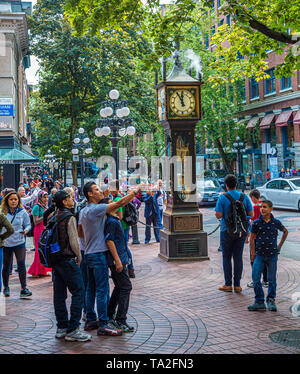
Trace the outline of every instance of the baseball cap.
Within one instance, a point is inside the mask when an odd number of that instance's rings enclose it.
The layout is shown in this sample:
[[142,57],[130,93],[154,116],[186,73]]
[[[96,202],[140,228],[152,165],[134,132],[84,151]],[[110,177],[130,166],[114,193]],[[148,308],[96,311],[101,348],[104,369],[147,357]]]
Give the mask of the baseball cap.
[[58,207],[63,205],[62,202],[63,200],[67,199],[68,196],[70,196],[70,194],[63,190],[56,192],[53,197],[53,201]]

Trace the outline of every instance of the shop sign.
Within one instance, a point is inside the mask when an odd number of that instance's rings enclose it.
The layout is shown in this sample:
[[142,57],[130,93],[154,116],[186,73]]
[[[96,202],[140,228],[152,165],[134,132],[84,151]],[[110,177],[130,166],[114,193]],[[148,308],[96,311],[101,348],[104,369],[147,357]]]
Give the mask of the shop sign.
[[269,159],[270,171],[271,179],[279,177],[278,176],[278,158],[276,157],[270,157]]
[[13,117],[14,115],[14,107],[13,105],[12,98],[6,98],[0,97],[0,116],[9,116]]
[[0,164],[3,165],[14,164],[14,161],[12,160],[0,160]]

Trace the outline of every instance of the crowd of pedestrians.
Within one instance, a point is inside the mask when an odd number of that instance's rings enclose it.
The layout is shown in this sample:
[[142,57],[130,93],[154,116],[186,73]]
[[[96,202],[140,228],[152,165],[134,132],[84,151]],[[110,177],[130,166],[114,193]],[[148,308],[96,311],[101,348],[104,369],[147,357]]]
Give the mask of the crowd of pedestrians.
[[[124,332],[131,332],[135,329],[127,323],[127,315],[132,284],[130,278],[135,278],[133,257],[129,247],[129,239],[132,235],[132,244],[139,244],[137,224],[132,226],[132,234],[124,219],[125,207],[129,202],[133,203],[138,213],[143,202],[145,205],[145,218],[149,224],[145,226],[146,239],[144,243],[149,243],[152,223],[156,241],[159,241],[159,231],[162,227],[162,213],[165,200],[165,193],[162,188],[162,182],[158,181],[157,186],[147,186],[147,191],[143,192],[141,188],[132,191],[123,185],[121,189],[118,181],[112,181],[99,187],[93,182],[86,183],[83,188],[83,196],[79,196],[78,190],[73,186],[64,187],[61,180],[53,181],[47,174],[19,184],[19,189],[5,188],[1,193],[0,238],[0,270],[2,274],[3,288],[0,283],[0,290],[6,298],[10,296],[9,280],[12,270],[13,254],[17,262],[16,270],[21,284],[20,298],[32,297],[32,293],[27,287],[27,273],[35,278],[52,274],[53,290],[53,302],[57,325],[56,337],[71,341],[86,341],[92,338],[86,331],[97,329],[97,335],[119,336]],[[63,254],[59,261],[48,268],[41,264],[39,250],[39,240],[46,227],[53,220],[58,223],[58,242]],[[26,238],[29,236],[33,237],[34,247],[34,261],[26,272]],[[68,290],[71,295],[71,304],[69,313],[66,304]],[[109,289],[109,275],[114,285],[111,293]],[[79,327],[82,319],[85,323],[83,332]]]
[[[131,278],[135,278],[133,257],[129,247],[130,228],[125,219],[127,205],[132,202],[138,212],[144,202],[145,234],[145,244],[150,243],[152,226],[156,242],[160,242],[160,231],[162,227],[162,212],[167,198],[160,179],[155,186],[148,186],[143,193],[141,187],[131,191],[126,184],[121,189],[119,181],[112,181],[100,187],[93,182],[86,183],[83,187],[83,197],[79,200],[79,194],[75,186],[63,186],[62,181],[53,181],[44,174],[43,178],[36,178],[29,184],[21,183],[17,191],[11,188],[4,189],[1,193],[0,236],[0,271],[2,267],[3,293],[5,297],[10,297],[9,279],[12,269],[12,259],[15,254],[21,290],[20,298],[32,297],[32,292],[27,288],[26,253],[26,237],[32,235],[34,240],[34,259],[28,271],[33,278],[52,274],[53,288],[53,302],[57,325],[56,337],[68,341],[87,341],[91,339],[90,330],[97,329],[97,335],[117,336],[135,330],[126,322],[132,287]],[[247,284],[254,289],[255,297],[254,304],[248,306],[248,311],[266,310],[263,286],[269,289],[266,298],[269,310],[276,311],[276,274],[278,255],[288,234],[287,229],[272,215],[272,201],[260,201],[259,191],[255,190],[251,191],[249,196],[237,190],[237,178],[233,175],[227,175],[225,179],[226,193],[220,195],[215,209],[217,218],[221,221],[221,245],[225,283],[219,290],[227,292],[242,292],[241,281],[243,270],[243,252],[245,241],[250,243],[250,261],[252,269],[252,281]],[[39,240],[45,228],[52,221],[56,221],[58,233],[58,243],[62,256],[49,268],[41,264],[39,252]],[[132,228],[132,244],[140,243],[136,223]],[[69,313],[66,303],[68,292],[72,295]],[[283,235],[279,244],[277,244],[278,231],[282,231]],[[109,276],[114,285],[111,293],[109,287]],[[79,329],[82,320],[84,324],[84,330]]]

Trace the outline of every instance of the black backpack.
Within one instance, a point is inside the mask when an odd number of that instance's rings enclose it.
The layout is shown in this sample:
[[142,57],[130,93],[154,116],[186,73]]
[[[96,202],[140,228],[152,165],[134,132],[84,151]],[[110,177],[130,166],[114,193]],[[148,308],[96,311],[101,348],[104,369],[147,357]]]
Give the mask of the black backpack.
[[133,226],[137,224],[138,220],[138,213],[136,208],[132,202],[129,202],[124,208],[124,212],[122,220],[129,226]]
[[59,261],[64,258],[63,248],[60,248],[58,240],[58,226],[61,221],[68,217],[73,216],[72,212],[67,212],[60,217],[57,221],[55,216],[51,218],[46,227],[42,232],[39,239],[38,248],[38,252],[40,261],[43,266],[48,267],[52,267]]
[[240,199],[236,200],[228,193],[223,194],[229,199],[231,203],[229,207],[226,223],[227,233],[231,236],[236,237],[240,237],[248,233],[249,221],[247,218],[247,214],[244,203],[245,194],[241,192]]

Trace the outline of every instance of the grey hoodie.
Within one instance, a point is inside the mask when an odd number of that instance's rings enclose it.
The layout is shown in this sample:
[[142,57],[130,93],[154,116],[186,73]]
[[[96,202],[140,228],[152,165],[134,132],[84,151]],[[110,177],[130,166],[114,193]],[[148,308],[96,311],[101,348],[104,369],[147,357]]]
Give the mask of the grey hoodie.
[[31,226],[30,218],[28,214],[25,209],[21,208],[16,208],[17,211],[14,219],[14,215],[10,213],[12,212],[8,212],[6,216],[9,222],[12,222],[12,225],[14,229],[14,233],[8,238],[7,237],[4,241],[4,246],[7,247],[12,247],[20,245],[24,243],[25,243],[25,236],[20,233],[26,230],[27,232],[30,230]]

